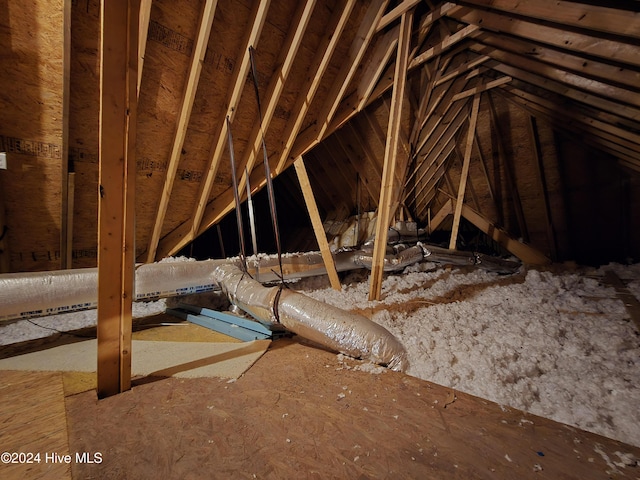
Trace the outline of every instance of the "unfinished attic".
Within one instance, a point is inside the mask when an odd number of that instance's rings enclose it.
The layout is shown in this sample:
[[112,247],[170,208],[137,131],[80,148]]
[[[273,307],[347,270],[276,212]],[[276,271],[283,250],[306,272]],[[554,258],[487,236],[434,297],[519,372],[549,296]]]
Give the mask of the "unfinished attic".
[[[0,425],[2,478],[23,478],[32,471],[61,478],[148,478],[575,478],[637,478],[640,471],[640,129],[640,6],[637,1],[383,0],[0,0],[0,111],[0,412],[8,420]],[[24,465],[26,444],[39,461]]]

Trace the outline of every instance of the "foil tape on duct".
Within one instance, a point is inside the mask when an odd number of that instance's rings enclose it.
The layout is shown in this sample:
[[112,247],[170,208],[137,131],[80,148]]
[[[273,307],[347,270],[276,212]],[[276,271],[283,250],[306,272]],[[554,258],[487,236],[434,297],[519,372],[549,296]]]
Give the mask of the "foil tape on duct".
[[365,317],[316,300],[300,293],[278,287],[264,287],[234,265],[220,265],[214,271],[214,278],[233,304],[260,320],[277,321],[296,334],[344,354],[376,363],[397,371],[404,371],[408,366],[407,354],[403,346],[388,330]]

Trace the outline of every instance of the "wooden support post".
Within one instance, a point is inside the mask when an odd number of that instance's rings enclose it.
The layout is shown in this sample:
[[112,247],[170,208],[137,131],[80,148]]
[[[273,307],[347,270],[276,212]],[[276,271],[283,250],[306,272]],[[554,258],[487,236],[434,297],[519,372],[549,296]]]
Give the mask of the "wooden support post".
[[449,247],[450,250],[455,250],[460,221],[466,186],[475,132],[480,102],[480,93],[474,95],[470,121],[468,131],[461,176],[455,208],[453,225],[451,235]]
[[321,253],[326,270],[329,277],[332,288],[339,291],[341,290],[341,285],[337,273],[333,257],[330,251],[328,243],[312,189],[302,155],[294,163],[295,168],[315,234]]
[[137,96],[137,81],[139,10],[140,0],[101,0],[100,114],[98,234],[98,306],[97,335],[98,339],[97,392],[100,399],[129,389],[131,384],[131,349],[132,301],[134,293],[134,246],[135,136]]
[[380,300],[381,290],[389,222],[394,212],[397,204],[392,205],[392,200],[395,196],[393,189],[396,168],[398,147],[400,139],[400,127],[402,115],[402,109],[405,92],[413,12],[402,14],[395,71],[394,75],[395,81],[393,90],[385,151],[385,155],[377,220],[376,225],[376,232],[370,281],[369,300]]

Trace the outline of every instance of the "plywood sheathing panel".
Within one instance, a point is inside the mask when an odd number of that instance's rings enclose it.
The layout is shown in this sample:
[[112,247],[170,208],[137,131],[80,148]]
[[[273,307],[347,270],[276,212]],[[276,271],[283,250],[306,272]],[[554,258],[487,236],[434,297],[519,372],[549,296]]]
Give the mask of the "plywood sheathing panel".
[[137,196],[136,205],[136,254],[138,255],[146,249],[156,216],[156,212],[165,176],[184,88],[186,81],[194,42],[202,7],[201,3],[185,0],[161,0],[153,3],[151,11],[148,37],[138,105],[137,160],[138,165],[136,183]]
[[60,250],[62,158],[63,30],[63,1],[42,2],[31,0],[8,0],[0,4],[0,45],[3,73],[0,77],[0,109],[5,119],[0,125],[0,151],[7,152],[8,169],[0,171],[0,183],[6,207],[7,242],[10,253],[10,270],[15,271],[32,271],[56,269],[60,267]]
[[[174,185],[161,235],[165,235],[176,227],[190,218],[196,204],[200,184],[203,180],[212,145],[215,140],[214,132],[220,131],[220,122],[225,120],[222,115],[226,109],[227,94],[241,47],[244,32],[247,27],[251,6],[241,2],[233,3],[225,2],[218,2],[199,83],[180,160]],[[229,172],[229,156],[225,156],[217,174],[226,177],[224,172]],[[234,141],[234,148],[238,148],[244,142],[233,127]]]
[[72,268],[95,267],[97,264],[97,219],[98,185],[99,69],[100,0],[79,0],[72,2],[71,17],[71,45],[69,125],[69,150],[70,170],[75,171],[75,182],[72,249]]

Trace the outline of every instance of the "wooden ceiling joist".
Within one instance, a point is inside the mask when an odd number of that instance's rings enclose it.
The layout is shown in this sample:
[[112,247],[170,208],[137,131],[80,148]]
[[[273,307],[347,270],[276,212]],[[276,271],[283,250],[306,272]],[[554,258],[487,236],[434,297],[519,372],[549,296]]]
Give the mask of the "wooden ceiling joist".
[[182,151],[201,73],[218,0],[206,0],[202,13],[196,42],[193,51],[187,79],[181,102],[171,149],[159,204],[156,210],[156,216],[147,251],[146,261],[150,263],[155,261],[157,248],[161,234]]

